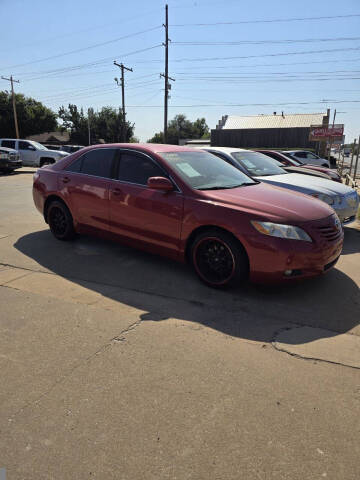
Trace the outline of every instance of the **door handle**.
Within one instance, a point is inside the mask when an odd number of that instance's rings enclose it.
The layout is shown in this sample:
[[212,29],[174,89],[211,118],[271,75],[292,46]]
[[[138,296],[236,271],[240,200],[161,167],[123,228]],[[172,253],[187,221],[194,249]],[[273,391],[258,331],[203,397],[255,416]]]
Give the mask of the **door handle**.
[[112,191],[113,194],[116,195],[121,195],[122,193],[121,189],[119,188],[114,188]]
[[67,183],[70,182],[70,178],[68,177],[63,177],[62,180],[63,183]]

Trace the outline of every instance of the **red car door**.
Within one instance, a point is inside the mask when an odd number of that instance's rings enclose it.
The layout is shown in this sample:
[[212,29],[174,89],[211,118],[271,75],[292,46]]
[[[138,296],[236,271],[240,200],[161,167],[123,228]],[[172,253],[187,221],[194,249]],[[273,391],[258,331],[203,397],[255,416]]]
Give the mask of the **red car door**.
[[90,151],[81,156],[71,164],[59,175],[59,188],[64,198],[70,207],[77,229],[90,231],[95,230],[109,230],[109,190],[110,180],[113,170],[116,149],[99,148]]
[[170,192],[164,192],[147,188],[147,179],[156,176],[167,176],[166,172],[150,157],[142,153],[129,150],[120,150],[117,179],[110,182],[109,200],[110,204],[110,231],[135,245],[144,247],[153,252],[167,255],[176,258],[178,254],[179,248],[183,210],[183,194],[177,189]]

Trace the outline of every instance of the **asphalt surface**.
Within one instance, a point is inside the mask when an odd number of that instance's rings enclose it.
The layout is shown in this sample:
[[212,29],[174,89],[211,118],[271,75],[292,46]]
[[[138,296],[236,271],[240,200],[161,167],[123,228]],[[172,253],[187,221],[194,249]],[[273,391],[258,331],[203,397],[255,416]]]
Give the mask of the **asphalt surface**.
[[56,241],[33,205],[31,191],[33,169],[24,168],[14,175],[0,177],[0,439],[0,469],[5,467],[8,480],[75,479],[222,479],[268,480],[360,479],[360,225],[345,228],[344,252],[336,267],[325,276],[300,284],[270,288],[248,285],[229,291],[214,291],[201,284],[188,267],[115,244],[82,236],[69,243]]

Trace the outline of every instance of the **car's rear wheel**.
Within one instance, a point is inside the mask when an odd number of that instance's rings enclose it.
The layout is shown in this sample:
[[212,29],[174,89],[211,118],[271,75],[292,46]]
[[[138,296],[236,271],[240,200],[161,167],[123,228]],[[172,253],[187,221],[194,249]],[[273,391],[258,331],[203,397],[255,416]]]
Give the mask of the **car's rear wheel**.
[[73,220],[71,214],[69,210],[64,203],[58,201],[54,201],[48,206],[47,217],[49,226],[52,233],[57,239],[66,241],[67,240],[71,240],[75,236],[75,232],[73,224]]
[[221,288],[230,286],[239,283],[247,278],[249,266],[247,254],[240,243],[228,233],[219,230],[209,230],[199,234],[195,239],[192,245],[191,252],[192,261],[195,271],[201,280],[208,285],[215,288]]

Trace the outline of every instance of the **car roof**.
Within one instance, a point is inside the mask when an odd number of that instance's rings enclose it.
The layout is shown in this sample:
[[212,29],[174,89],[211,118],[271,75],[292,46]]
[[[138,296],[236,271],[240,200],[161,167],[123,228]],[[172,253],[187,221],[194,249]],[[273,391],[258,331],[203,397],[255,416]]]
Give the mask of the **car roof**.
[[105,144],[98,144],[83,148],[82,151],[88,150],[96,148],[122,148],[137,149],[153,153],[169,152],[182,151],[189,151],[193,152],[199,149],[195,149],[190,147],[175,145],[166,144],[146,143],[107,143]]
[[233,152],[240,151],[252,151],[236,147],[220,147],[212,146],[210,147],[205,147],[204,150],[214,151],[214,150],[230,154]]

